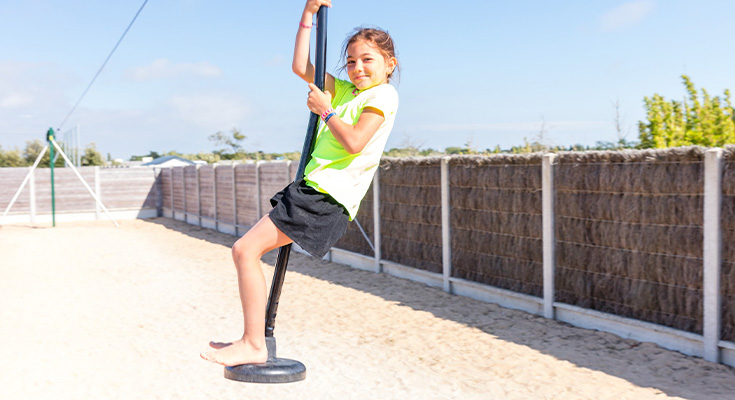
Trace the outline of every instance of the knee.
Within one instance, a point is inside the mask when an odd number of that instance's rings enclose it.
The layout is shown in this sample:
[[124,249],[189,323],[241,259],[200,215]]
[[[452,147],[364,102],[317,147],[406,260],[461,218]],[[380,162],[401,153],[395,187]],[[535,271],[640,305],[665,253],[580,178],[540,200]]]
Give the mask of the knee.
[[257,254],[257,250],[243,237],[238,240],[235,243],[232,247],[232,255],[234,262],[235,260],[236,265],[240,265],[240,261],[243,261],[252,258],[260,258]]
[[240,239],[235,242],[231,250],[233,259],[237,264],[237,261],[243,258],[244,258],[247,253],[247,245],[243,240],[241,237]]

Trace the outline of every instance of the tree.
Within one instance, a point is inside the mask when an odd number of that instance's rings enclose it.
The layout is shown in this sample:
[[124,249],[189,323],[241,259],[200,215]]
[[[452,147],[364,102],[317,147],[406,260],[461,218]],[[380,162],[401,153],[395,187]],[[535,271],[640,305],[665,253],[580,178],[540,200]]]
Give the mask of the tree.
[[245,134],[241,134],[237,128],[233,128],[230,134],[219,132],[209,135],[208,139],[217,145],[223,147],[214,151],[214,154],[220,155],[222,159],[237,159],[244,158],[243,151],[243,147],[242,143],[246,138]]
[[638,147],[639,142],[628,140],[626,139],[630,132],[630,125],[626,123],[625,117],[621,112],[621,103],[619,99],[612,103],[611,104],[613,108],[612,119],[614,124],[617,140],[616,142],[602,141],[597,141],[594,149],[599,150],[618,150]]
[[130,157],[130,161],[141,161],[145,157],[151,157],[152,159],[156,159],[162,156],[159,153],[154,151],[150,151],[149,154],[145,155],[134,155]]
[[101,166],[105,164],[104,160],[100,152],[96,148],[96,144],[93,142],[86,147],[83,155],[81,158],[81,162],[82,166]]
[[468,135],[467,140],[464,145],[464,154],[476,154],[477,152],[474,143],[474,136],[475,135],[472,134]]
[[20,153],[18,149],[3,151],[2,146],[0,146],[0,167],[23,167],[28,165],[23,158]]
[[[35,139],[31,141],[26,141],[26,147],[23,152],[23,158],[25,159],[26,165],[32,165],[36,160],[43,149],[44,145],[40,139]],[[47,149],[38,165],[40,167],[50,167],[50,149]],[[64,161],[61,156],[56,157],[55,167],[64,167]],[[56,151],[55,156],[58,154]]]
[[438,156],[443,154],[439,151],[435,150],[432,148],[428,148],[420,151],[419,155],[422,156]]
[[457,155],[470,154],[468,149],[465,145],[465,147],[450,146],[445,148],[445,153],[449,155]]
[[717,147],[735,143],[735,109],[732,105],[729,89],[724,91],[724,97],[711,97],[706,90],[702,88],[702,97],[701,102],[694,84],[688,76],[682,74],[682,79],[688,93],[688,101],[683,102],[675,101],[667,102],[662,96],[655,94],[651,97],[645,97],[644,102],[647,113],[647,122],[639,121],[639,128],[640,148],[661,148],[692,145],[698,145],[712,147]]
[[[551,150],[549,147],[536,140],[531,142],[524,136],[522,146],[512,146],[509,153],[516,154],[524,154],[538,152],[546,152]],[[544,132],[545,121],[542,125],[542,132]],[[539,137],[543,136],[541,132]]]
[[384,151],[384,155],[390,157],[414,157],[418,156],[422,153],[420,149],[424,144],[426,140],[417,139],[409,134],[404,132],[402,140],[398,148],[392,148],[386,151]]
[[299,161],[301,156],[301,153],[299,152],[287,152],[283,154],[284,159],[294,161]]
[[[38,157],[44,147],[40,139],[35,139],[31,141],[26,141],[26,146],[23,153],[23,157],[28,165],[32,165]],[[49,166],[48,157],[49,157],[48,150],[41,161],[41,165]]]
[[184,154],[180,157],[190,160],[195,161],[204,161],[210,164],[214,164],[220,161],[221,159],[219,155],[211,153],[205,153],[201,152],[196,154]]

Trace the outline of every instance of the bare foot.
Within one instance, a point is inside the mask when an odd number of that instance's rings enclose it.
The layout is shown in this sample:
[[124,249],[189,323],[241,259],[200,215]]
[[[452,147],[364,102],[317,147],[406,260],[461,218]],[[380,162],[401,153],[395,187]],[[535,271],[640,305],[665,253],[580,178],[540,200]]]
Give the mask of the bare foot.
[[227,347],[233,344],[231,343],[233,342],[218,342],[210,341],[209,344],[210,347],[217,350]]
[[201,353],[200,355],[203,359],[226,366],[233,366],[245,364],[249,364],[264,363],[267,359],[268,355],[265,343],[259,347],[254,346],[249,342],[240,340],[231,343],[230,345],[217,350]]

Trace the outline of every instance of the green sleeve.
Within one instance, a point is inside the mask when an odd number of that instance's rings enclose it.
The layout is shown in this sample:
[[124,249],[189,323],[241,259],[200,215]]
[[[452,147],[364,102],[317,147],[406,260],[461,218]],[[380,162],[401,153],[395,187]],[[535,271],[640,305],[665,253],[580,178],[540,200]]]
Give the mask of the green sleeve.
[[332,101],[332,107],[336,107],[343,104],[348,101],[355,96],[350,96],[348,97],[355,88],[355,87],[350,81],[346,81],[341,79],[335,78],[335,92]]

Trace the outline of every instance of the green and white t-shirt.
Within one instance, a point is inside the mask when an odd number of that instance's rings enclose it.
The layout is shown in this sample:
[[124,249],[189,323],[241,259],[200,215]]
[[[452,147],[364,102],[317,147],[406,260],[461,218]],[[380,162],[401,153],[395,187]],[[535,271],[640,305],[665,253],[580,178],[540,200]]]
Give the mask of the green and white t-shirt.
[[356,125],[364,108],[371,107],[382,111],[385,120],[360,153],[349,154],[334,137],[325,124],[321,122],[317,131],[317,137],[310,160],[305,169],[305,180],[308,185],[328,194],[345,207],[352,221],[356,215],[361,201],[368,189],[377,168],[387,140],[394,123],[398,104],[398,94],[394,87],[389,84],[382,84],[361,92],[349,81],[335,79],[335,93],[331,103],[337,114],[334,118],[338,117],[343,121],[352,125]]

